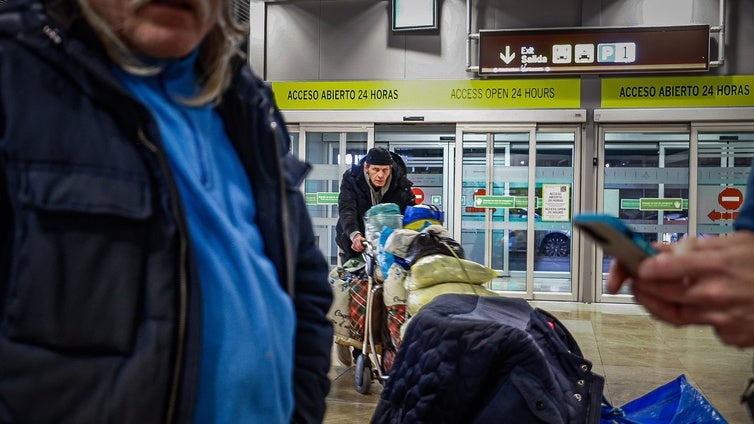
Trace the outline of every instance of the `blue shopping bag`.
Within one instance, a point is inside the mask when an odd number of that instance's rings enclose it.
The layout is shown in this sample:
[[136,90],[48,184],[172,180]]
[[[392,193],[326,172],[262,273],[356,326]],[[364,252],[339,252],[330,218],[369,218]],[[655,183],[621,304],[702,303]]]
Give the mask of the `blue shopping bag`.
[[685,424],[728,423],[722,416],[698,389],[688,382],[684,374],[679,377],[620,407],[615,407],[605,402],[602,407],[601,424]]
[[403,225],[406,226],[417,221],[430,220],[434,224],[438,224],[442,225],[444,221],[444,214],[437,206],[420,204],[422,205],[411,206],[407,206],[403,218]]

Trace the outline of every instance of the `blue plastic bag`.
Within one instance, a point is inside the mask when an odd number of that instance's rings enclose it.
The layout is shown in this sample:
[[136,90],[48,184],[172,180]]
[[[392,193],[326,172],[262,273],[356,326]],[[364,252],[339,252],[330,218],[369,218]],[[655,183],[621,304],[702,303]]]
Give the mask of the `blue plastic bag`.
[[381,203],[371,207],[367,210],[365,214],[365,218],[367,218],[379,215],[387,215],[400,214],[400,208],[397,204],[393,203]]
[[437,223],[441,225],[444,221],[444,213],[435,206],[433,205],[422,205],[411,206],[407,206],[403,218],[403,225],[405,226],[416,221],[423,220],[432,220],[437,221]]
[[702,393],[689,383],[684,375],[680,375],[678,378],[638,398],[627,403],[621,407],[614,407],[609,404],[603,404],[600,424],[686,424],[727,423],[720,413],[715,409]]
[[400,210],[397,204],[393,203],[384,203],[373,206],[367,210],[364,218],[365,226],[365,236],[368,242],[376,249],[380,234],[385,227],[396,229],[402,227],[403,215],[400,214]]
[[391,253],[385,251],[384,247],[389,237],[394,231],[394,229],[389,227],[384,227],[380,235],[378,247],[377,252],[377,263],[380,267],[383,276],[387,276],[390,268],[395,261],[395,256]]

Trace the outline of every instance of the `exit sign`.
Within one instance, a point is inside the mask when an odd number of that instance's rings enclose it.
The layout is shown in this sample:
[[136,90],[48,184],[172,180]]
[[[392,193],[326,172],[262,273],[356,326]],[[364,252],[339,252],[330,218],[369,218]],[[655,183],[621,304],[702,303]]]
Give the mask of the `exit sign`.
[[686,26],[651,27],[598,27],[509,30],[480,30],[479,49],[479,75],[539,74],[556,73],[560,74],[575,73],[608,73],[705,71],[709,69],[709,25],[690,25]]

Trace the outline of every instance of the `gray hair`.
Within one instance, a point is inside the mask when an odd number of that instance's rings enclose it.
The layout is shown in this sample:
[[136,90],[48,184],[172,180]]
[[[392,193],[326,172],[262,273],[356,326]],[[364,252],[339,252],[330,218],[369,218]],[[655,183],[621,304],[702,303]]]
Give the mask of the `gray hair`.
[[[247,27],[244,22],[236,18],[238,0],[222,0],[221,8],[216,25],[211,29],[199,47],[199,53],[197,61],[198,83],[202,86],[202,90],[195,96],[185,100],[185,104],[197,106],[210,102],[218,103],[221,99],[222,94],[231,82],[232,76],[231,59],[237,55],[245,58],[245,54],[240,48],[248,33]],[[87,20],[98,34],[110,58],[125,71],[137,75],[145,76],[158,74],[162,71],[162,67],[143,63],[138,57],[118,36],[114,29],[90,7],[89,0],[77,0]]]

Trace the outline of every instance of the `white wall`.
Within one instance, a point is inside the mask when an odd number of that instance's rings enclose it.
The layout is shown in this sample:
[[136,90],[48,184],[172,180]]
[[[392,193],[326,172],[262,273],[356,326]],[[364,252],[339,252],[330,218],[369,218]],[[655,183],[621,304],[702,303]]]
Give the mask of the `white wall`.
[[[409,79],[459,79],[476,78],[476,74],[466,72],[466,48],[467,0],[439,0],[439,30],[405,33],[391,32],[390,0],[294,0],[294,1],[251,2],[251,35],[250,50],[252,67],[268,81]],[[650,26],[696,24],[719,25],[718,0],[470,0],[472,17],[472,33],[482,29],[496,29],[601,26]],[[727,0],[725,65],[708,71],[710,75],[754,74],[754,2],[750,0]],[[472,65],[476,63],[476,43],[471,43]]]

